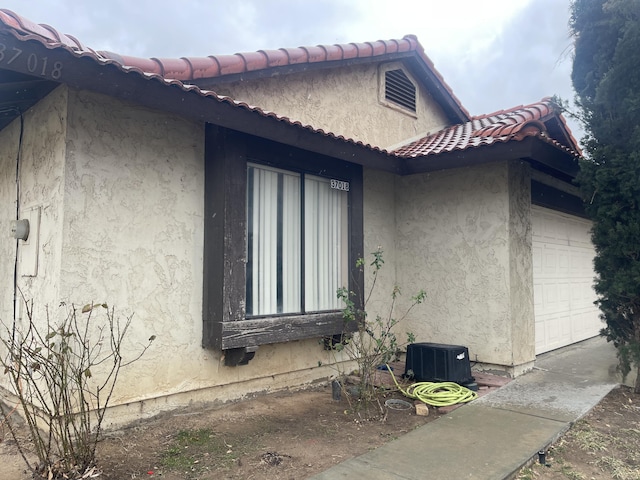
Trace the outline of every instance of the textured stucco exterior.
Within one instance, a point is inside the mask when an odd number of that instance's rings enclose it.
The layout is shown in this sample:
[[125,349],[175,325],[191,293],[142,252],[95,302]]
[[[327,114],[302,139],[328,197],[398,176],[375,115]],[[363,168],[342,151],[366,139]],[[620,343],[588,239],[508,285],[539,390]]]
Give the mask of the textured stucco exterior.
[[[204,178],[204,126],[99,95],[60,87],[26,115],[21,168],[21,206],[42,206],[38,276],[30,277],[18,276],[18,285],[41,312],[47,304],[54,316],[66,312],[58,307],[59,303],[82,305],[92,302],[108,302],[122,318],[134,315],[127,347],[136,352],[152,334],[158,338],[141,360],[123,370],[113,402],[115,415],[109,420],[119,422],[196,401],[222,402],[252,393],[298,386],[332,375],[331,358],[316,339],[262,346],[248,366],[226,367],[220,352],[202,349],[202,273]],[[9,205],[15,205],[15,165],[20,126],[16,122],[1,132],[2,138],[0,197]],[[12,290],[4,289],[0,306],[2,319],[11,319]],[[8,259],[15,258],[15,243],[4,238],[1,249]],[[2,223],[7,230],[16,210],[2,209]],[[3,278],[13,278],[13,262],[1,264]],[[99,315],[94,321],[103,322],[105,318]]]
[[[134,315],[126,350],[136,352],[152,334],[157,340],[141,360],[122,371],[109,420],[117,423],[194,402],[223,402],[252,393],[298,386],[334,375],[333,358],[316,339],[261,346],[247,366],[226,367],[221,352],[201,348],[202,323],[204,220],[204,125],[100,95],[61,86],[25,114],[19,174],[21,212],[41,208],[37,275],[24,275],[29,259],[18,254],[18,287],[33,301],[40,316],[48,305],[53,316],[65,314],[58,304],[109,303],[121,318]],[[424,288],[428,299],[398,327],[398,333],[411,330],[419,341],[468,345],[473,360],[519,372],[534,360],[531,270],[530,181],[527,164],[503,162],[468,168],[402,177],[364,168],[364,229],[365,255],[381,247],[385,263],[368,306],[371,315],[387,312],[395,285],[402,289],[395,316],[402,317],[409,304],[410,295]],[[251,84],[236,86],[247,91],[237,97],[318,127],[384,146],[441,126],[445,118],[426,93],[421,92],[417,118],[379,103],[377,66],[357,66],[341,71],[321,70],[306,78],[304,73],[261,85],[259,93]],[[7,232],[15,214],[16,196],[15,175],[21,124],[17,121],[0,132],[0,198],[9,208],[2,209],[0,219]],[[13,288],[8,288],[0,295],[0,314],[5,322],[12,318]],[[6,259],[16,258],[15,242],[5,236],[0,245]],[[0,263],[2,278],[13,278],[13,262]],[[365,290],[371,288],[371,270],[366,271]],[[318,109],[303,103],[318,100]],[[99,314],[95,323],[105,322]]]
[[415,333],[418,341],[465,345],[469,347],[471,359],[489,365],[503,365],[516,374],[534,360],[533,309],[531,290],[531,235],[529,223],[530,193],[526,166],[501,162],[470,168],[408,176],[396,180],[396,268],[398,285],[427,290],[427,302],[408,317],[406,329]]
[[216,92],[281,115],[314,127],[383,148],[404,144],[409,139],[439,130],[445,126],[447,121],[441,108],[424,88],[417,83],[417,101],[415,114],[393,106],[383,101],[384,93],[380,90],[383,84],[380,80],[385,68],[401,68],[402,64],[395,62],[384,64],[369,64],[331,69],[320,69],[269,78],[217,85],[213,88]]
[[[366,306],[370,317],[374,319],[376,314],[383,314],[389,307],[394,286],[398,285],[396,274],[396,212],[395,189],[397,176],[389,173],[365,169],[363,173],[364,186],[363,213],[364,235],[365,272],[365,294],[371,293],[370,300]],[[382,249],[384,264],[377,275],[376,284],[372,291],[373,274],[370,265],[373,259],[372,252]]]
[[512,334],[512,362],[514,373],[518,374],[533,367],[532,363],[535,359],[535,316],[534,309],[533,276],[532,226],[531,217],[531,169],[529,164],[519,161],[511,161],[509,165],[509,206],[510,210],[509,221],[510,299]]
[[[54,305],[59,296],[61,286],[60,275],[63,236],[61,226],[64,214],[64,175],[65,139],[67,128],[67,91],[59,88],[43,100],[32,110],[24,114],[24,126],[20,142],[20,121],[16,120],[6,129],[0,132],[3,158],[2,177],[3,204],[13,208],[4,208],[2,223],[6,234],[2,242],[7,259],[16,259],[16,241],[10,238],[10,222],[16,218],[16,169],[18,168],[20,197],[19,202],[20,217],[24,218],[25,212],[34,207],[41,207],[37,259],[37,276],[28,276],[22,265],[30,260],[23,251],[27,251],[22,242],[18,242],[18,286],[26,298],[37,296],[42,300],[39,307]],[[4,321],[12,316],[13,286],[11,281],[3,291],[1,316]],[[13,261],[6,261],[1,264],[3,278],[13,279]],[[19,307],[18,317],[24,315]],[[20,143],[20,151],[18,164],[18,147]]]
[[[64,176],[65,140],[67,129],[67,90],[63,88],[56,90],[23,116],[22,141],[20,118],[0,132],[0,198],[4,207],[0,210],[0,223],[4,233],[0,242],[0,248],[6,261],[0,263],[0,274],[5,281],[0,298],[0,319],[3,331],[12,325],[14,318],[13,300],[14,292],[14,264],[17,257],[17,296],[34,300],[34,318],[40,325],[44,324],[46,307],[57,306],[60,299],[61,281],[60,274],[63,236],[61,226],[64,214]],[[30,209],[40,208],[39,236],[37,240],[31,235],[30,244],[37,243],[37,249],[28,249],[22,241],[16,242],[10,235],[12,221],[16,219],[16,205],[19,189],[19,214],[22,219]],[[18,302],[15,314],[16,326],[24,325],[26,314],[23,302]],[[27,263],[31,265],[37,262],[37,276],[22,267]],[[2,375],[0,382],[7,382],[7,376]],[[20,179],[16,183],[16,170]]]
[[[425,303],[415,308],[395,332],[404,338],[404,332],[415,333],[417,341],[464,345],[469,347],[471,358],[484,366],[504,368],[515,375],[530,368],[535,358],[530,215],[530,167],[525,163],[515,161],[486,164],[482,166],[401,177],[387,173],[365,170],[364,224],[365,228],[365,252],[370,253],[382,247],[385,262],[369,304],[370,315],[387,312],[394,286],[398,286],[402,292],[395,312],[396,318],[402,317],[411,303],[410,297],[422,289],[428,293]],[[370,271],[366,278],[368,292],[372,279]]]

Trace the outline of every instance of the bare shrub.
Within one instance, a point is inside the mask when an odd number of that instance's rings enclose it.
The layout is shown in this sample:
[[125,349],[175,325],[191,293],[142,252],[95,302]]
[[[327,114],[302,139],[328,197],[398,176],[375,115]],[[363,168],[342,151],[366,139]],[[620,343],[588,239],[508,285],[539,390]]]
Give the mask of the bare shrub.
[[[26,318],[23,325],[2,323],[4,331],[0,338],[5,351],[0,359],[4,372],[9,378],[9,387],[18,400],[13,408],[0,405],[3,419],[19,450],[34,478],[61,479],[78,479],[97,475],[95,452],[105,414],[122,368],[139,359],[154,340],[154,335],[132,355],[125,355],[124,340],[132,321],[131,315],[123,322],[107,304],[88,304],[79,310],[74,306],[60,305],[64,312],[60,321],[54,321],[46,308],[44,323],[34,319],[33,302],[24,301]],[[10,417],[16,410],[20,410],[26,422],[30,436],[27,440],[18,436]],[[36,454],[37,464],[29,459],[29,453]]]

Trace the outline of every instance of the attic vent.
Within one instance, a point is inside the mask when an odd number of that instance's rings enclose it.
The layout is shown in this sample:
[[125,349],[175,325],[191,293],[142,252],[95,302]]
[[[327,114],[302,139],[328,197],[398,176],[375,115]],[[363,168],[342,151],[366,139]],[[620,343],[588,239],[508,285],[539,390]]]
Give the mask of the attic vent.
[[416,87],[401,69],[397,69],[395,70],[389,70],[385,72],[385,99],[396,104],[415,112],[416,110]]

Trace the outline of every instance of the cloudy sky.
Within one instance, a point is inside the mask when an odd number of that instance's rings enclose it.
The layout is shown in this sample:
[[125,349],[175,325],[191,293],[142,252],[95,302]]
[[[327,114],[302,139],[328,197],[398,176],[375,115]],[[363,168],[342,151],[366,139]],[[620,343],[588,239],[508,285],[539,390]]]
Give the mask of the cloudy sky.
[[[310,45],[356,42],[400,38],[407,34],[415,34],[441,74],[465,107],[473,114],[481,114],[532,102],[556,94],[566,99],[573,98],[570,76],[572,56],[572,41],[568,32],[569,0],[185,0],[181,1],[149,0],[0,0],[0,8],[7,8],[37,23],[45,23],[74,36],[93,49],[145,57],[201,56]],[[577,126],[570,123],[576,137],[581,134]]]

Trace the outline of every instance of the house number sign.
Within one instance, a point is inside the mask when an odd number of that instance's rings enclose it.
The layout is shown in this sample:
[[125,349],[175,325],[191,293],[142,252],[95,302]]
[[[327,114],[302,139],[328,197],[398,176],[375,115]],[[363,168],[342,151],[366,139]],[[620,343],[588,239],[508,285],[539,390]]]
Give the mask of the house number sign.
[[333,189],[345,191],[349,191],[349,182],[332,179],[331,178],[330,185],[331,189]]
[[42,57],[32,53],[28,55],[23,54],[23,50],[15,47],[8,48],[5,44],[0,43],[0,64],[10,65],[16,62],[25,65],[27,72],[42,76],[49,76],[55,80],[60,79],[63,67],[63,63],[59,61],[53,62],[49,61],[48,57],[44,56]]

